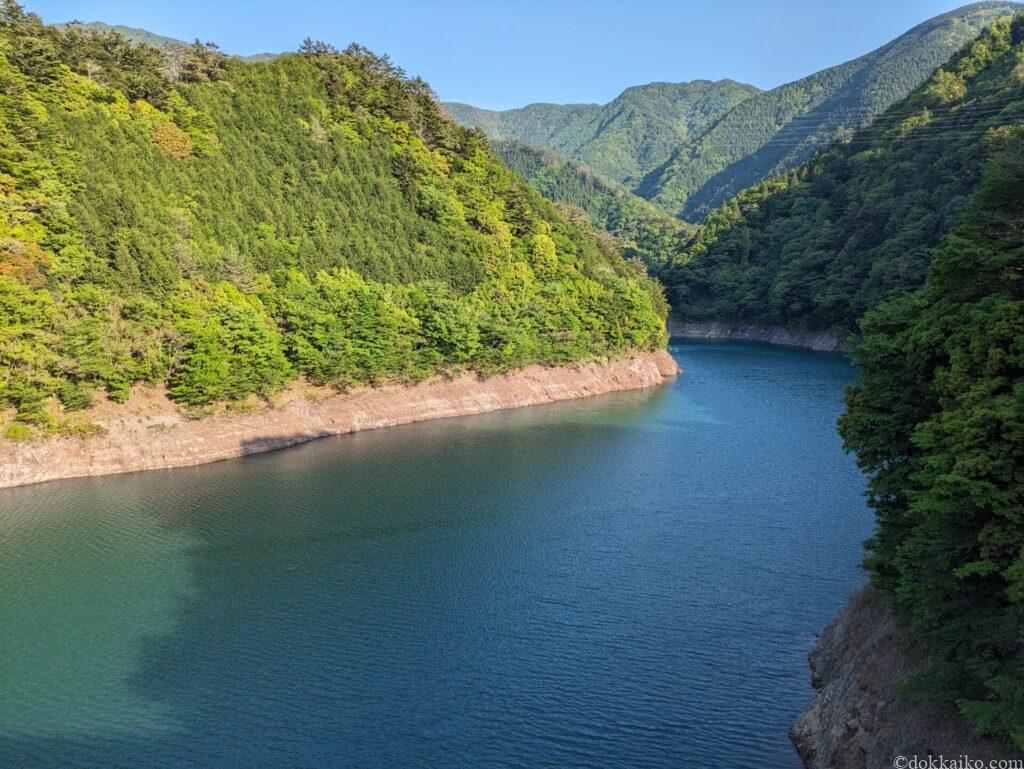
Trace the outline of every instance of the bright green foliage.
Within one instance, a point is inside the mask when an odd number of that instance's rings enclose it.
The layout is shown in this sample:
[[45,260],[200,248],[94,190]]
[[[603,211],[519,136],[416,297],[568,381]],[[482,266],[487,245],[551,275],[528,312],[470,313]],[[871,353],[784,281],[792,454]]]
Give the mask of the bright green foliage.
[[176,328],[185,342],[169,377],[169,392],[172,398],[191,404],[203,404],[226,399],[237,399],[254,394],[265,395],[283,382],[290,372],[290,365],[282,350],[280,336],[259,299],[242,293],[230,283],[221,283],[208,291],[196,291],[189,285],[173,295],[171,305]]
[[[687,252],[663,273],[675,311],[685,319],[742,321],[794,328],[853,332],[862,313],[879,302],[921,286],[934,248],[959,215],[978,179],[985,154],[1000,126],[1024,121],[1024,83],[1013,74],[1024,52],[1021,41],[1013,41],[1009,17],[994,24],[909,97],[893,107],[845,143],[833,144],[804,169],[771,179],[745,191],[713,213]],[[948,91],[952,82],[959,83],[955,97]]]
[[[909,690],[956,704],[978,731],[1010,738],[1024,752],[1024,193],[1024,126],[999,133],[994,152],[958,226],[942,240],[923,289],[870,311],[863,324],[864,340],[852,353],[863,374],[849,392],[839,430],[870,476],[869,499],[878,517],[878,531],[868,543],[868,564],[873,581],[893,595],[896,606],[934,654],[933,663],[908,684]],[[1024,39],[1024,18],[1017,21],[1016,39]]]
[[[6,0],[0,9],[0,265],[0,404],[15,408],[20,422],[47,425],[54,395],[66,410],[84,408],[96,387],[122,400],[135,382],[166,383],[173,398],[194,405],[269,393],[298,373],[339,388],[389,380],[415,380],[452,367],[487,370],[614,355],[630,347],[654,348],[665,341],[661,289],[524,184],[495,157],[481,134],[453,125],[422,81],[408,79],[385,59],[354,45],[341,53],[323,44],[258,65],[227,59],[211,44],[195,43],[174,60],[145,45],[132,45],[115,31],[96,31],[77,25],[52,30]],[[494,306],[511,292],[520,300],[514,307]]]
[[543,147],[583,163],[603,176],[632,188],[670,157],[674,149],[695,136],[701,135],[735,106],[760,91],[756,87],[729,80],[716,81],[699,80],[685,83],[656,83],[628,88],[606,105],[589,104],[571,105],[533,104],[523,108],[497,112],[479,109],[463,104],[445,104],[452,117],[462,124],[479,127],[495,140],[512,139]]
[[584,210],[592,225],[611,234],[620,245],[625,256],[638,258],[655,274],[672,258],[682,253],[684,245],[695,234],[695,228],[664,213],[646,201],[606,181],[578,161],[567,161],[551,151],[516,141],[503,141],[495,144],[495,149],[510,168],[548,199]]

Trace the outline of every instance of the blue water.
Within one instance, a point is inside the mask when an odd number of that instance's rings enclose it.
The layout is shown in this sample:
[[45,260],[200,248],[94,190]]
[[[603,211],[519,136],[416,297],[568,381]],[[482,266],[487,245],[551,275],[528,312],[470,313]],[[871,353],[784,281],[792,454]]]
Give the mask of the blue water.
[[54,483],[0,492],[0,766],[257,767],[799,767],[786,730],[811,693],[805,657],[820,627],[863,580],[856,567],[871,521],[861,496],[863,481],[834,432],[842,391],[855,372],[841,357],[758,345],[678,342],[674,350],[686,374],[664,388],[327,439],[281,452],[193,468]]

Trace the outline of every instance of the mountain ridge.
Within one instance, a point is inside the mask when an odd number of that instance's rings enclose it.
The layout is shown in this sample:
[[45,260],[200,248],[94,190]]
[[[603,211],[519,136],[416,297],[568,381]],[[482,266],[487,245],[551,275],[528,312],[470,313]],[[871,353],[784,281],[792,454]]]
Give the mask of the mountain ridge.
[[826,331],[846,335],[854,332],[863,313],[882,301],[917,289],[924,280],[934,248],[958,218],[979,179],[984,161],[1008,126],[1024,122],[1024,70],[1022,42],[1013,37],[1009,18],[994,23],[909,95],[845,141],[832,143],[801,168],[771,177],[747,189],[712,212],[688,249],[662,272],[678,321],[771,325],[798,331]]
[[511,169],[548,199],[566,208],[562,212],[573,219],[571,208],[579,209],[593,226],[609,234],[617,241],[625,256],[639,258],[653,274],[657,275],[672,258],[682,253],[684,245],[694,236],[696,228],[663,212],[652,204],[613,182],[609,182],[579,160],[568,160],[553,151],[514,140],[492,142],[492,147]]
[[[544,104],[542,110],[531,105],[514,110],[473,112],[460,105],[444,104],[457,122],[479,127],[491,137],[534,143],[581,161],[673,215],[688,221],[701,221],[713,209],[748,186],[781,171],[797,167],[830,141],[844,138],[919,85],[938,67],[997,17],[1014,14],[1024,7],[1017,3],[989,0],[960,7],[922,22],[887,43],[859,57],[765,91],[747,85],[751,92],[719,112],[704,127],[685,136],[666,132],[650,142],[662,149],[672,147],[658,159],[655,153],[642,159],[636,146],[618,136],[591,137],[585,142],[567,142],[564,135],[586,133],[583,127],[602,111],[610,112],[626,93],[658,85],[632,86],[606,105],[572,105],[576,114],[566,126],[558,105]],[[584,144],[595,144],[596,159],[588,156]],[[660,126],[657,116],[648,115],[647,126]]]
[[467,105],[445,102],[444,106],[458,123],[480,126],[491,138],[517,140],[541,146],[582,162],[610,180],[630,186],[653,168],[668,159],[674,146],[693,133],[699,133],[739,103],[761,90],[731,79],[697,80],[678,82],[659,81],[627,88],[606,104],[583,103],[564,105],[537,103],[506,111],[479,110]]
[[[85,30],[93,30],[99,32],[116,32],[132,43],[139,44],[144,44],[162,51],[176,51],[190,47],[190,43],[179,39],[154,33],[146,29],[122,25],[113,25],[100,21],[89,22],[64,22],[51,25],[54,29],[65,31],[69,25],[78,26]],[[282,54],[267,52],[252,54],[229,54],[232,58],[251,63],[255,63],[271,60]]]

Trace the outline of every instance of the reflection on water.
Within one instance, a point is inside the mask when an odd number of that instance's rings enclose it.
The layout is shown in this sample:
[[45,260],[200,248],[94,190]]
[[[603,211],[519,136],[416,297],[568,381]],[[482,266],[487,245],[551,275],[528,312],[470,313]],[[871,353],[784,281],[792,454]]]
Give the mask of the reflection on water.
[[870,522],[860,495],[862,481],[833,433],[842,389],[854,372],[840,357],[752,345],[679,343],[678,357],[687,375],[664,388],[352,435],[203,467],[55,483],[0,493],[0,766],[324,766],[608,766],[797,767],[785,728],[809,694],[805,657],[816,631],[860,581],[855,565]]

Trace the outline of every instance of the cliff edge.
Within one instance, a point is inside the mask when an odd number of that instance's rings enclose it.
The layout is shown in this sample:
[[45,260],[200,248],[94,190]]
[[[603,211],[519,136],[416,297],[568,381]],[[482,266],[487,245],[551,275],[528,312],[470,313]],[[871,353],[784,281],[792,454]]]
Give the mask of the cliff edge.
[[943,756],[948,760],[962,756],[984,760],[1013,758],[1013,751],[1000,743],[974,736],[964,719],[958,713],[931,703],[911,702],[895,694],[895,683],[919,668],[927,654],[896,622],[886,600],[880,592],[868,586],[851,598],[823,630],[818,643],[809,656],[815,695],[791,727],[790,737],[807,769],[890,769],[901,764],[896,758]]

